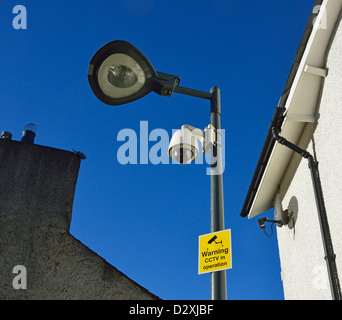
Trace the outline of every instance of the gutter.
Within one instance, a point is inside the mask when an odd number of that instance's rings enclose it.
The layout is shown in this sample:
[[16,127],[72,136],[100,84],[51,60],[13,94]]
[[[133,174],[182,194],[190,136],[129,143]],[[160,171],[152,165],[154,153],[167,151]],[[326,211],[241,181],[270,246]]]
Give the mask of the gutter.
[[[274,127],[280,131],[286,115],[286,110],[285,106],[295,79],[298,69],[311,35],[313,28],[313,20],[317,17],[318,13],[313,11],[310,17],[306,27],[295,58],[284,90],[274,114],[260,155],[243,205],[240,215],[242,217],[248,216],[263,177],[265,170],[273,151],[276,142],[272,134],[272,128]],[[316,0],[314,7],[321,5],[324,0]]]
[[275,112],[272,120],[259,158],[257,164],[254,174],[252,178],[251,183],[244,202],[243,207],[241,211],[240,216],[244,217],[248,216],[251,207],[258,189],[261,181],[269,159],[275,144],[275,141],[272,134],[272,128],[277,128],[280,132],[284,117],[284,113],[286,109],[278,106],[275,110]]

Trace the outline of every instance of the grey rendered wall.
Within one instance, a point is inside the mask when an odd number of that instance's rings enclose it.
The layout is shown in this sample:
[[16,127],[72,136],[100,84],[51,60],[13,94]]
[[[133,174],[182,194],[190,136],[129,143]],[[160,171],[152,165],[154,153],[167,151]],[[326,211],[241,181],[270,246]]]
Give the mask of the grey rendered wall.
[[[80,160],[74,153],[51,148],[14,141],[0,140],[0,299],[159,299],[119,271],[71,235],[69,231],[75,188],[80,164]],[[17,276],[23,276],[22,272],[13,273],[13,268],[18,265],[26,268],[27,275],[26,289],[15,289],[13,283]],[[24,285],[20,279],[19,285]]]

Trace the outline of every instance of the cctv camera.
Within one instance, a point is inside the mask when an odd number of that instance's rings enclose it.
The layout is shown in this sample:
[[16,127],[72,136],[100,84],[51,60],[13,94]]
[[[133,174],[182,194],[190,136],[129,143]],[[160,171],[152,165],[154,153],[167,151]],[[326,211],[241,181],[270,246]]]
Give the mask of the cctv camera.
[[267,222],[268,221],[266,217],[259,219],[258,222],[261,229],[265,229],[266,225],[265,227],[265,222]]
[[189,125],[183,125],[180,130],[176,131],[173,136],[170,142],[168,151],[170,158],[182,164],[188,164],[193,161],[198,157],[199,153],[199,148],[197,140],[201,141],[202,145],[202,152],[207,153],[211,151],[216,143],[216,129],[210,124],[203,130],[199,129]]
[[189,164],[197,158],[199,154],[199,148],[197,140],[188,127],[185,124],[181,129],[175,132],[170,142],[168,151],[170,158],[176,161],[181,164]]

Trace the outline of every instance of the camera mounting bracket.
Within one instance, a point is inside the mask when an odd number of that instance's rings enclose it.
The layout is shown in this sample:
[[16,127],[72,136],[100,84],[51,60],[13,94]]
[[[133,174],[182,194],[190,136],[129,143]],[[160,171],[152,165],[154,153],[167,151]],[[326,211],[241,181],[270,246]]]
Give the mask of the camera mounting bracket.
[[202,143],[202,147],[203,151],[204,154],[209,153],[211,149],[212,150],[213,146],[217,145],[217,134],[216,130],[213,125],[209,124],[204,130],[199,129],[189,125],[184,125],[180,128],[190,130],[191,134]]

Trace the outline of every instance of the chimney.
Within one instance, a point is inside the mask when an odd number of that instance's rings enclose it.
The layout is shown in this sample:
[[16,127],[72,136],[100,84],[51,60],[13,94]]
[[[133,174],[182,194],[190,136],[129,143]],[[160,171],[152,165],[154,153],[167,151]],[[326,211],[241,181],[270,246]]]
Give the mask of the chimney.
[[12,139],[12,133],[11,133],[7,131],[3,131],[1,134],[1,139],[10,140]]
[[[55,228],[63,229],[69,232],[75,188],[81,159],[72,152],[15,141],[0,140],[0,188],[1,192],[0,211],[1,231],[5,226],[7,222],[3,220],[4,216],[11,217],[12,220],[7,220],[14,227],[14,220],[18,221],[16,228],[19,234],[19,230],[24,229],[28,232],[32,226],[43,228],[49,225]],[[0,252],[1,250],[1,235],[0,237]]]
[[24,130],[22,134],[22,138],[21,141],[23,142],[27,142],[33,144],[34,144],[34,140],[36,135],[36,125],[32,123],[30,123],[25,125]]

